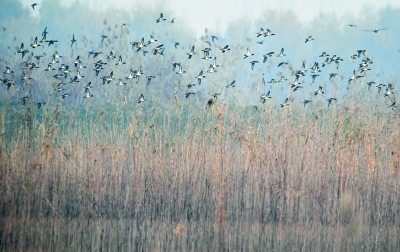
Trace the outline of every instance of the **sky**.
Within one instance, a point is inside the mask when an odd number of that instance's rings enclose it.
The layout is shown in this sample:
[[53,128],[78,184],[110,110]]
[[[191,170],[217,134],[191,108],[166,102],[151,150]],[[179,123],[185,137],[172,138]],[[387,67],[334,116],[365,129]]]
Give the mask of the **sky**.
[[[12,56],[17,55],[16,47],[25,42],[31,53],[44,53],[42,61],[46,65],[54,50],[73,59],[78,56],[82,57],[87,65],[93,63],[84,55],[93,50],[101,50],[105,54],[109,49],[127,52],[130,62],[120,70],[121,75],[142,64],[147,74],[156,74],[155,62],[165,69],[167,80],[172,83],[190,83],[201,70],[207,71],[209,62],[201,60],[202,54],[200,50],[208,46],[204,43],[211,40],[211,34],[219,38],[213,46],[212,56],[218,56],[218,63],[222,66],[218,73],[208,77],[202,87],[209,85],[209,92],[220,92],[235,78],[238,89],[249,90],[259,84],[263,73],[266,80],[277,79],[283,75],[288,78],[305,63],[307,70],[317,61],[321,66],[324,59],[318,56],[325,51],[331,55],[335,54],[344,59],[337,70],[332,64],[322,70],[315,84],[311,82],[310,73],[301,81],[309,87],[303,93],[308,94],[320,85],[329,86],[329,73],[336,71],[343,87],[341,95],[346,91],[347,80],[358,66],[362,58],[353,63],[350,57],[360,49],[368,50],[365,57],[370,57],[374,62],[364,81],[389,82],[397,83],[400,78],[398,67],[400,60],[400,1],[387,0],[377,1],[356,1],[342,0],[314,1],[310,0],[296,1],[283,0],[277,1],[261,1],[257,0],[235,1],[221,0],[185,1],[169,0],[163,1],[111,0],[3,0],[0,16],[0,25],[4,27],[0,33],[0,50],[12,50],[8,58],[3,58],[5,66],[12,61]],[[162,58],[142,55],[131,49],[129,42],[147,39],[152,35],[166,47],[166,57]],[[40,39],[44,27],[48,27],[48,37],[59,41],[54,47],[43,46],[33,50],[28,46],[36,36]],[[281,48],[285,48],[286,58],[271,57],[266,63],[262,63],[264,53],[272,51],[278,53]],[[171,62],[181,62],[187,72],[186,76],[175,75],[172,71]],[[260,28],[271,29],[276,36],[264,38],[256,36]],[[195,44],[197,53],[193,60],[188,60],[187,52]],[[227,44],[233,49],[227,54],[222,54],[218,49]],[[242,59],[247,47],[255,54],[247,60]],[[159,24],[155,22],[161,12],[168,21]],[[286,90],[275,90],[281,98],[290,94]],[[108,35],[112,42],[102,43],[101,35]],[[304,44],[304,39],[312,34],[315,40]],[[249,63],[252,59],[259,61],[252,70]],[[388,28],[377,33],[363,31]],[[72,34],[78,42],[71,48]],[[276,67],[283,60],[289,64],[282,67]],[[180,42],[180,46],[175,49],[174,42]],[[34,11],[31,6],[35,1],[37,4]],[[352,28],[347,25],[352,24],[358,26]],[[175,23],[169,23],[174,17]]]
[[[63,0],[60,5],[73,9],[77,2],[84,3],[92,11],[104,11],[108,9],[123,10],[134,8],[140,5],[152,8],[160,8],[160,12],[164,9],[172,10],[174,16],[166,17],[168,19],[176,18],[184,22],[200,36],[205,27],[216,33],[224,35],[228,27],[229,23],[240,18],[247,18],[253,21],[261,16],[268,10],[277,11],[292,11],[299,19],[302,24],[310,24],[316,17],[322,13],[327,14],[335,14],[342,23],[346,21],[351,22],[365,15],[373,15],[379,10],[387,7],[396,8],[400,7],[400,1],[396,0],[382,0],[378,1],[374,0],[326,0],[322,1],[318,0],[303,0],[299,1],[287,0],[271,0],[267,1],[263,0],[206,0],[198,1],[176,0],[157,0],[153,1],[123,0]],[[30,14],[35,17],[40,17],[40,10],[43,0],[36,0],[38,10]],[[29,9],[34,0],[20,0],[22,6]]]

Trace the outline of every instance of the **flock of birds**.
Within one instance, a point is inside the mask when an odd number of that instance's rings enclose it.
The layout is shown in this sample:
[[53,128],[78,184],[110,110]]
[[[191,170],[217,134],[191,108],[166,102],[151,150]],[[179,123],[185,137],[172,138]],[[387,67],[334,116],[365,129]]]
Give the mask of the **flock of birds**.
[[[100,78],[103,85],[114,83],[119,86],[125,86],[130,80],[138,83],[144,74],[141,66],[137,69],[131,69],[126,76],[115,78],[113,69],[126,64],[123,60],[122,55],[117,55],[112,51],[105,55],[105,58],[101,59],[102,51],[89,51],[88,58],[94,58],[93,67],[96,77]],[[44,71],[57,73],[52,76],[58,83],[55,88],[61,99],[67,98],[72,93],[64,92],[66,85],[80,82],[85,77],[80,72],[87,68],[81,60],[81,56],[77,56],[74,61],[70,63],[74,66],[76,74],[74,74],[69,65],[65,63],[60,64],[62,56],[55,50]],[[300,82],[310,69],[313,84],[318,76],[319,78],[322,68],[333,63],[339,68],[339,63],[345,59],[333,54],[332,56],[323,51],[319,57],[326,59],[320,64],[316,61],[311,68],[307,70],[304,61],[300,70],[294,71],[293,80],[289,83],[291,90],[295,92],[303,87]],[[186,54],[189,61],[201,53],[203,61],[212,60],[206,74],[212,74],[218,72],[217,57],[211,55],[213,45],[219,37],[211,36],[211,41],[204,41],[209,46],[197,51],[193,44]],[[132,49],[137,52],[142,52],[144,56],[150,51],[154,55],[165,55],[165,46],[161,42],[154,46],[158,41],[152,34],[146,42],[144,36],[140,41],[130,42]],[[368,68],[374,63],[368,58],[366,50],[357,50],[350,58],[355,62],[361,58],[359,66],[349,78],[348,83],[355,82],[359,79],[367,77],[363,74],[372,69]],[[37,61],[24,61],[21,68],[23,75],[21,81],[25,82],[30,81],[29,72],[40,69],[42,55],[36,55],[32,53],[32,57]],[[396,101],[393,97],[394,91],[393,83],[385,84],[368,81],[368,90],[375,84],[380,94],[382,88],[386,88],[384,96],[390,98],[390,104],[386,104],[392,108],[396,107]],[[59,41],[54,39],[48,39],[47,26],[42,33],[42,39],[35,38],[30,45],[33,51],[39,47],[55,45]],[[0,81],[9,89],[17,83],[15,79],[7,77],[15,73],[8,65],[3,72],[3,77]],[[192,88],[197,85],[201,85],[202,81],[206,76],[202,69],[197,76],[193,76],[197,83],[187,84],[186,99],[195,94]],[[262,55],[262,63],[266,63],[272,57],[283,59],[287,56],[283,47],[278,53],[270,52]],[[248,47],[243,56],[243,60],[249,60],[251,70],[259,62]],[[83,86],[83,98],[87,99],[95,96],[91,92],[93,82],[89,82]],[[172,62],[172,71],[179,75],[185,74],[184,65],[178,62]],[[254,35],[258,38],[276,36],[271,30],[262,28]],[[17,48],[17,52],[23,60],[25,55],[31,51],[23,43]],[[290,81],[283,76],[278,80],[272,79],[266,83],[263,73],[261,80],[263,85]],[[260,95],[260,103],[265,104],[271,97],[271,90]],[[208,105],[214,104],[221,93],[214,93],[208,101]],[[319,96],[326,94],[323,87],[319,86],[312,95]],[[155,74],[145,76],[147,85],[159,75]],[[231,50],[228,44],[219,49],[223,55]],[[279,105],[283,108],[289,105],[290,96]],[[160,23],[166,20],[161,12],[155,23]],[[110,66],[111,70],[108,74],[101,74],[106,65]],[[139,104],[147,100],[141,93],[137,100]],[[333,101],[337,101],[336,97],[326,98],[329,107]],[[225,87],[228,88],[235,88],[235,79]],[[30,96],[22,96],[21,101],[25,105]],[[70,41],[72,46],[77,42],[74,33]],[[309,35],[304,42],[309,43],[315,39]],[[364,31],[377,33],[388,28]],[[283,60],[276,66],[281,67],[289,63]],[[329,73],[329,78],[333,80],[338,73]],[[310,98],[303,101],[304,106],[311,102]],[[39,109],[45,102],[37,102]],[[180,46],[180,42],[175,42],[174,47]],[[102,41],[107,38],[106,34],[102,36]],[[65,82],[70,74],[70,82]],[[30,6],[35,10],[36,3]],[[175,18],[168,22],[174,24]],[[356,25],[349,24],[350,28]],[[262,44],[263,40],[256,43]]]

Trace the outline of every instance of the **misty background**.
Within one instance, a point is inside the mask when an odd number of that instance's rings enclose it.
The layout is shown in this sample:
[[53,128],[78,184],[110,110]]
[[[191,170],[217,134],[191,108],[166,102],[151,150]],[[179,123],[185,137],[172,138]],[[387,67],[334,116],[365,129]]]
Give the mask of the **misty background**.
[[[177,87],[183,95],[187,84],[196,82],[195,78],[202,69],[207,77],[196,91],[199,97],[210,95],[216,92],[222,92],[225,97],[229,95],[225,88],[231,81],[236,80],[237,88],[246,96],[239,98],[253,104],[257,104],[259,95],[269,89],[278,100],[291,95],[288,83],[283,84],[268,84],[265,88],[260,86],[263,73],[266,81],[284,76],[292,83],[294,71],[299,70],[304,61],[309,72],[301,81],[305,87],[300,94],[301,99],[307,98],[319,85],[327,87],[326,96],[343,96],[346,89],[348,79],[361,61],[359,58],[354,64],[350,56],[360,49],[367,50],[367,56],[374,62],[361,82],[355,84],[365,86],[368,81],[397,84],[399,79],[400,31],[399,22],[400,4],[393,1],[385,1],[378,3],[371,1],[333,1],[323,2],[305,1],[293,3],[289,1],[274,1],[265,5],[262,1],[240,1],[234,5],[228,1],[192,3],[181,1],[157,1],[147,4],[136,1],[52,1],[36,1],[35,11],[31,7],[32,1],[20,1],[4,0],[0,12],[0,17],[2,28],[0,35],[1,62],[5,65],[12,65],[17,57],[20,63],[22,57],[15,52],[22,42],[32,52],[45,55],[44,62],[48,62],[55,50],[73,60],[79,55],[87,67],[86,83],[93,77],[92,64],[94,60],[87,57],[88,52],[94,50],[103,52],[102,58],[112,50],[119,50],[127,63],[115,73],[121,77],[128,75],[130,68],[137,69],[141,64],[146,75],[162,75],[158,83],[165,82],[166,98],[171,98],[173,94],[172,89]],[[337,71],[334,63],[322,69],[313,85],[309,68],[317,61],[321,66],[325,58],[317,57],[323,52],[344,58]],[[220,67],[217,73],[207,75],[206,71],[211,61],[201,61],[202,54],[200,50],[210,46],[204,41],[211,41],[212,57],[216,56]],[[133,51],[129,42],[140,41],[143,36],[146,42],[152,34],[158,41],[148,48],[149,53],[145,56],[140,52]],[[47,38],[59,41],[48,48],[47,44],[35,49],[28,47],[35,37],[40,39],[45,26],[48,32]],[[285,48],[286,57],[280,58],[274,57],[262,64],[263,55],[272,51],[278,54],[281,48]],[[329,73],[338,72],[337,81],[333,84],[341,86],[339,94],[330,90]],[[165,56],[157,55],[153,57],[151,48],[161,43],[165,45]],[[180,62],[187,74],[177,75],[172,70],[172,62]],[[277,35],[270,37],[256,37],[260,28],[269,29]],[[190,61],[186,56],[193,44],[197,53]],[[38,86],[43,78],[42,74],[32,73],[35,82]],[[247,47],[255,55],[244,61],[243,57]],[[167,20],[156,25],[155,21],[162,12]],[[232,50],[223,54],[218,50],[228,44]],[[152,92],[148,86],[141,88],[133,97],[141,92]],[[388,29],[377,33],[363,31],[383,28]],[[111,66],[101,72],[100,76],[106,75],[112,70]],[[249,60],[259,60],[252,71]],[[288,66],[276,67],[280,61],[288,61]],[[71,48],[71,41],[73,33],[78,42]],[[314,36],[314,41],[304,43],[305,37]],[[211,39],[212,35],[219,37],[213,44]],[[102,43],[101,35],[109,36]],[[175,50],[174,43],[179,42],[180,46]],[[98,87],[97,95],[105,91]],[[64,57],[62,63],[71,64]],[[93,81],[101,86],[101,79]],[[42,63],[40,72],[48,63]],[[349,27],[348,24],[353,24],[358,27]],[[174,23],[169,22],[175,17]]]

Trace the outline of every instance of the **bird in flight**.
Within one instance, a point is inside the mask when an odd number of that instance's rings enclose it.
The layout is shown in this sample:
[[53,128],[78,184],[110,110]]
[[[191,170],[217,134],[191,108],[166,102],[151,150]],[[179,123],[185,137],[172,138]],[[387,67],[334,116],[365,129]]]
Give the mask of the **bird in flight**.
[[158,23],[162,21],[163,21],[167,20],[163,17],[163,13],[162,12],[157,20],[156,18],[156,23]]
[[35,9],[35,8],[38,4],[37,3],[33,3],[31,6],[34,11]]
[[257,61],[252,61],[250,62],[251,64],[251,69],[253,70],[254,69],[254,65],[259,62]]
[[42,36],[45,37],[47,36],[48,32],[47,33],[47,28],[46,26],[43,32],[42,31]]
[[189,53],[187,53],[189,59],[191,59],[194,54],[196,54],[196,52],[194,52],[194,50],[195,46],[193,45]]
[[103,40],[109,37],[106,35],[101,35],[102,40],[101,41],[101,42],[105,41]]
[[309,42],[310,41],[314,40],[315,39],[311,36],[309,36],[309,37],[305,39],[305,43]]
[[229,45],[224,46],[226,47],[221,48],[222,53],[224,53],[229,50],[231,50],[229,47]]
[[284,102],[281,104],[280,103],[281,108],[285,108],[284,107],[289,105],[288,101],[289,99],[290,98],[286,98]]
[[246,54],[245,54],[243,59],[245,59],[250,56],[255,55],[251,53],[249,48],[247,48],[247,50]]
[[138,102],[139,104],[144,102],[145,101],[147,100],[145,99],[143,94],[141,94],[138,99]]
[[235,80],[233,81],[228,85],[227,84],[226,88],[234,88],[235,86]]
[[381,28],[383,29],[368,30],[364,30],[364,31],[378,33],[380,31],[388,29],[386,28]]
[[76,41],[75,36],[74,38],[74,34],[73,33],[73,37],[71,41],[71,48]]

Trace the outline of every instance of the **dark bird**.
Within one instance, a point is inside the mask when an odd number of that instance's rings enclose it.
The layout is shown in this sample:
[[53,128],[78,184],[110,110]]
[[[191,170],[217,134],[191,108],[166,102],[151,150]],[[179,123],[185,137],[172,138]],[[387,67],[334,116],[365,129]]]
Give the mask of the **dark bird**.
[[120,66],[124,64],[126,64],[126,63],[122,61],[122,57],[120,54],[119,59],[117,63],[115,63],[115,65]]
[[231,50],[229,47],[229,45],[224,46],[226,47],[221,48],[222,53],[226,53],[224,52]]
[[42,37],[46,38],[47,34],[48,34],[47,29],[47,27],[45,27],[44,31],[42,33]]
[[189,53],[187,53],[189,59],[191,59],[194,54],[196,54],[196,52],[194,52],[194,50],[195,46],[193,45]]
[[257,32],[257,37],[261,36],[265,34],[265,32],[263,28],[262,29],[261,27],[259,32]]
[[309,42],[310,41],[311,41],[315,39],[311,37],[313,36],[309,36],[309,37],[305,39],[305,43]]
[[176,50],[177,48],[180,44],[179,42],[175,42],[175,46]]
[[32,9],[35,10],[35,7],[39,4],[35,3],[32,3],[34,4],[31,4]]
[[384,28],[380,29],[370,30],[365,30],[363,31],[370,32],[378,33],[380,31],[385,30],[388,28]]
[[119,79],[118,83],[115,85],[119,86],[123,86],[127,84],[123,82],[122,79]]
[[336,73],[330,73],[329,75],[329,79],[336,78],[334,77],[338,74]]
[[[114,55],[113,51],[109,51],[111,52],[107,55],[106,54],[106,59],[111,60],[116,59],[116,55]],[[90,52],[89,53],[89,57],[91,52],[92,53],[94,54],[94,51]]]
[[263,62],[264,64],[267,60],[269,56],[270,57],[276,52],[270,52],[264,55],[263,56]]
[[74,33],[71,41],[71,48],[75,42],[77,42],[74,36]]
[[315,81],[315,78],[319,76],[318,74],[314,74],[310,76],[312,77],[312,83],[316,82]]
[[362,50],[357,50],[357,54],[359,58],[360,57],[362,53],[364,57],[365,55],[366,57],[366,52],[368,52],[364,49],[360,49]]
[[36,103],[36,104],[38,108],[38,109],[42,108],[40,107],[46,103],[44,102],[40,102]]
[[164,45],[162,44],[159,45],[153,49],[153,54],[155,55],[164,49]]
[[157,20],[156,18],[156,23],[158,23],[162,21],[163,21],[167,20],[164,18],[162,12]]
[[298,85],[293,88],[293,92],[294,92],[304,87]]
[[26,105],[26,100],[30,98],[29,96],[25,96],[19,99],[22,101],[23,105]]
[[24,43],[21,43],[21,46],[18,48],[17,46],[17,53],[22,53],[24,50]]
[[260,97],[260,101],[261,103],[265,103],[266,101],[267,100],[271,98],[270,96],[270,92],[269,90],[267,94],[262,94]]
[[228,85],[227,84],[226,88],[234,88],[235,86],[235,80],[233,81]]
[[387,106],[390,108],[396,108],[397,106],[396,105],[396,101],[395,100],[390,104]]
[[101,52],[96,52],[96,50],[93,54],[93,58],[95,58],[99,55],[103,53]]
[[102,40],[101,41],[101,42],[105,41],[103,40],[109,37],[106,35],[101,35]]
[[10,67],[6,67],[6,70],[2,72],[4,73],[2,74],[10,74],[15,72],[11,70]]
[[202,69],[198,76],[194,77],[198,80],[198,85],[201,85],[201,80],[207,76],[203,76],[203,71]]
[[257,61],[252,61],[250,62],[252,71],[254,69],[254,65],[259,62]]
[[304,104],[304,108],[306,104],[311,103],[311,100],[304,100],[302,103]]
[[68,93],[64,93],[66,94],[62,94],[61,98],[64,99],[69,96],[71,95]]
[[150,38],[146,45],[146,46],[157,41],[159,41],[155,39],[153,35],[150,35]]
[[55,45],[53,44],[59,41],[56,40],[47,40],[44,42],[48,43],[48,47],[51,45]]
[[181,66],[181,63],[172,63],[173,67],[173,70],[174,72],[177,66]]
[[394,89],[392,85],[392,84],[389,83],[387,89],[386,87],[386,92],[384,96],[386,97],[391,95],[394,94]]
[[282,57],[287,55],[284,53],[284,48],[282,48],[280,52],[277,56],[278,57]]
[[183,71],[182,67],[183,66],[179,65],[179,70],[175,73],[178,74],[182,74],[187,72],[185,71]]
[[278,65],[278,67],[280,67],[284,65],[288,65],[288,63],[286,62],[280,62]]
[[329,55],[325,52],[324,52],[318,57],[328,57]]
[[146,77],[147,79],[147,85],[149,85],[152,79],[156,78],[156,76],[148,76]]
[[194,92],[187,92],[185,95],[186,99],[187,98],[191,95],[194,95],[196,93]]
[[38,45],[37,37],[35,37],[34,41],[30,46],[33,48],[39,47],[40,45],[39,43]]
[[331,105],[332,101],[337,101],[337,99],[335,98],[329,98],[327,99],[328,103],[328,107]]
[[145,99],[143,94],[141,94],[138,99],[138,102],[139,104],[144,102],[145,101],[147,100]]
[[90,81],[84,88],[86,89],[84,90],[92,88],[91,83]]
[[192,84],[190,83],[186,85],[188,89],[190,89],[196,85],[195,83]]
[[314,92],[314,95],[323,94],[324,94],[323,87],[321,86],[319,86],[318,90]]
[[213,96],[215,101],[217,101],[218,96],[222,95],[219,93],[214,93]]
[[371,81],[367,83],[368,87],[368,90],[370,90],[372,84],[376,84],[375,83],[374,81]]
[[290,98],[286,98],[284,102],[281,104],[280,103],[281,108],[285,108],[284,107],[289,105],[288,100]]
[[271,32],[271,30],[267,29],[266,29],[266,32],[264,32],[264,37],[271,36],[276,35]]
[[89,89],[85,89],[85,96],[84,94],[83,98],[90,98],[94,96],[91,94]]

